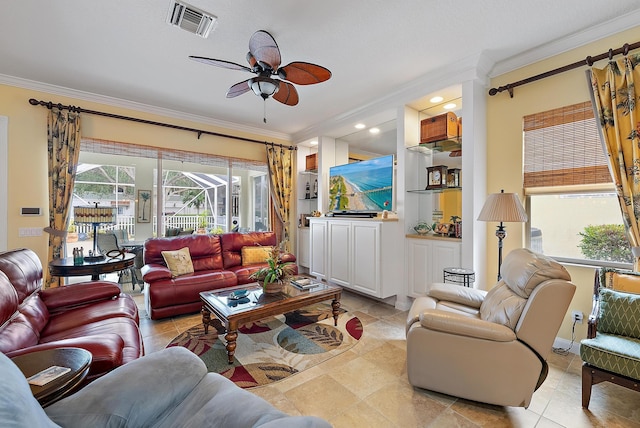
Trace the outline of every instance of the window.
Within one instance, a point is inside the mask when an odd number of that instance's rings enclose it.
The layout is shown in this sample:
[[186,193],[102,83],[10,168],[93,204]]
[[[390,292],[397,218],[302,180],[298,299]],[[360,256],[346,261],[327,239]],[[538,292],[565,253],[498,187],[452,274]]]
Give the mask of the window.
[[587,260],[594,264],[619,266],[631,262],[630,246],[627,241],[616,193],[608,169],[606,156],[601,144],[591,102],[586,102],[524,117],[524,184],[530,218],[530,248],[564,261]]
[[268,230],[269,206],[269,199],[268,190],[269,192],[268,181],[266,175],[262,175],[253,177],[254,199],[254,207],[253,226],[256,231],[261,231]]
[[[128,166],[85,163],[80,162],[77,169],[72,202],[72,206],[86,206],[97,203],[101,206],[109,206],[117,208],[117,227],[127,230],[129,234],[134,234],[134,210],[135,172],[135,166]],[[87,234],[91,232],[91,224],[77,224],[78,233]],[[115,225],[101,225],[101,229],[115,228]]]
[[[135,238],[142,240],[150,235],[161,236],[167,227],[181,227],[185,229],[203,229],[210,233],[222,233],[235,226],[240,230],[270,230],[267,170],[267,164],[262,162],[175,150],[170,150],[102,140],[82,139],[80,161],[84,166],[78,169],[76,180],[76,189],[79,199],[74,200],[73,205],[86,205],[90,202],[99,202],[101,206],[110,204],[118,207],[118,227],[128,229],[130,235],[135,235],[136,227],[145,229],[145,233]],[[135,191],[140,188],[152,190],[152,222],[147,228],[135,222]],[[163,229],[158,233],[157,205],[161,206]],[[255,207],[259,207],[260,221],[256,222],[253,215]],[[162,172],[162,189],[158,192],[158,171]],[[256,193],[253,184],[256,180],[264,186]]]

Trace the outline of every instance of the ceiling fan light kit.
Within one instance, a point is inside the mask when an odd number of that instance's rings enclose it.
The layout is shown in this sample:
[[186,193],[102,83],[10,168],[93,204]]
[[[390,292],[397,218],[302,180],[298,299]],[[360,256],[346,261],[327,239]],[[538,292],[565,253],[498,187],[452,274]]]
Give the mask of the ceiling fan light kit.
[[254,78],[248,80],[248,84],[255,94],[261,97],[266,100],[267,98],[271,96],[278,90],[278,86],[277,82],[273,79],[266,77],[258,76]]
[[[224,60],[195,56],[189,56],[192,60],[219,67],[255,73],[257,76],[238,83],[231,86],[227,92],[226,97],[233,98],[251,90],[265,100],[270,97],[283,104],[291,106],[297,105],[299,100],[298,92],[292,83],[302,85],[309,85],[323,82],[331,78],[331,72],[324,67],[315,64],[304,62],[293,62],[280,68],[281,57],[279,48],[274,38],[267,31],[259,30],[252,35],[249,42],[249,52],[245,55],[250,67]],[[272,78],[274,76],[280,79]]]

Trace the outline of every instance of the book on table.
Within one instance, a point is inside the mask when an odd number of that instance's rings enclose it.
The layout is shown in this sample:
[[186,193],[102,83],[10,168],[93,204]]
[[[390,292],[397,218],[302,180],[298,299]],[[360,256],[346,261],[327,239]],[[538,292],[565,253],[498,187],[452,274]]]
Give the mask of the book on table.
[[316,281],[312,278],[304,277],[295,277],[290,280],[290,283],[298,288],[303,289],[303,290],[312,288],[322,284]]
[[67,367],[56,366],[52,366],[26,379],[30,385],[43,386],[46,384],[71,371],[71,369]]

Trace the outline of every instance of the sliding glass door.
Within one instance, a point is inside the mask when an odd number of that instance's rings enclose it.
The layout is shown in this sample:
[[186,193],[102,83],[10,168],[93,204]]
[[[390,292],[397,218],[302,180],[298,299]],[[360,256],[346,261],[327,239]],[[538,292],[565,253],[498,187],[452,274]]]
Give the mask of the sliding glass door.
[[[82,143],[79,163],[74,190],[73,206],[90,205],[109,206],[117,208],[117,223],[112,225],[101,225],[100,231],[115,229],[124,230],[129,240],[141,241],[152,236],[165,236],[169,229],[215,234],[230,231],[270,230],[269,207],[269,194],[266,163],[176,151],[144,148],[119,143],[90,140]],[[81,241],[91,242],[91,230],[81,225],[75,225]]]

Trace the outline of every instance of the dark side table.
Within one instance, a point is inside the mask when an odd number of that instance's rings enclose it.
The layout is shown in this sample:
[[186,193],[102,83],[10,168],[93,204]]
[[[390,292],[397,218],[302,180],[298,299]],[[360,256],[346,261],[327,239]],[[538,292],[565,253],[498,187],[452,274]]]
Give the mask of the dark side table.
[[98,280],[100,275],[113,272],[125,270],[133,266],[135,258],[135,254],[131,253],[123,253],[122,255],[114,258],[107,257],[101,260],[93,261],[85,261],[81,264],[75,265],[72,257],[60,259],[55,259],[49,263],[49,270],[51,275],[60,277],[79,276],[91,275],[91,280]]
[[31,391],[34,396],[43,407],[50,405],[67,395],[75,391],[81,384],[88,372],[92,361],[92,355],[90,352],[80,348],[57,348],[47,350],[32,352],[11,358],[13,362],[22,372],[26,378],[28,378],[52,366],[57,366],[70,368],[71,370],[63,375],[41,386],[34,385],[30,384]]
[[475,279],[475,273],[473,270],[464,268],[456,267],[448,267],[443,269],[443,275],[445,283],[452,283],[462,285],[466,287],[471,287]]

